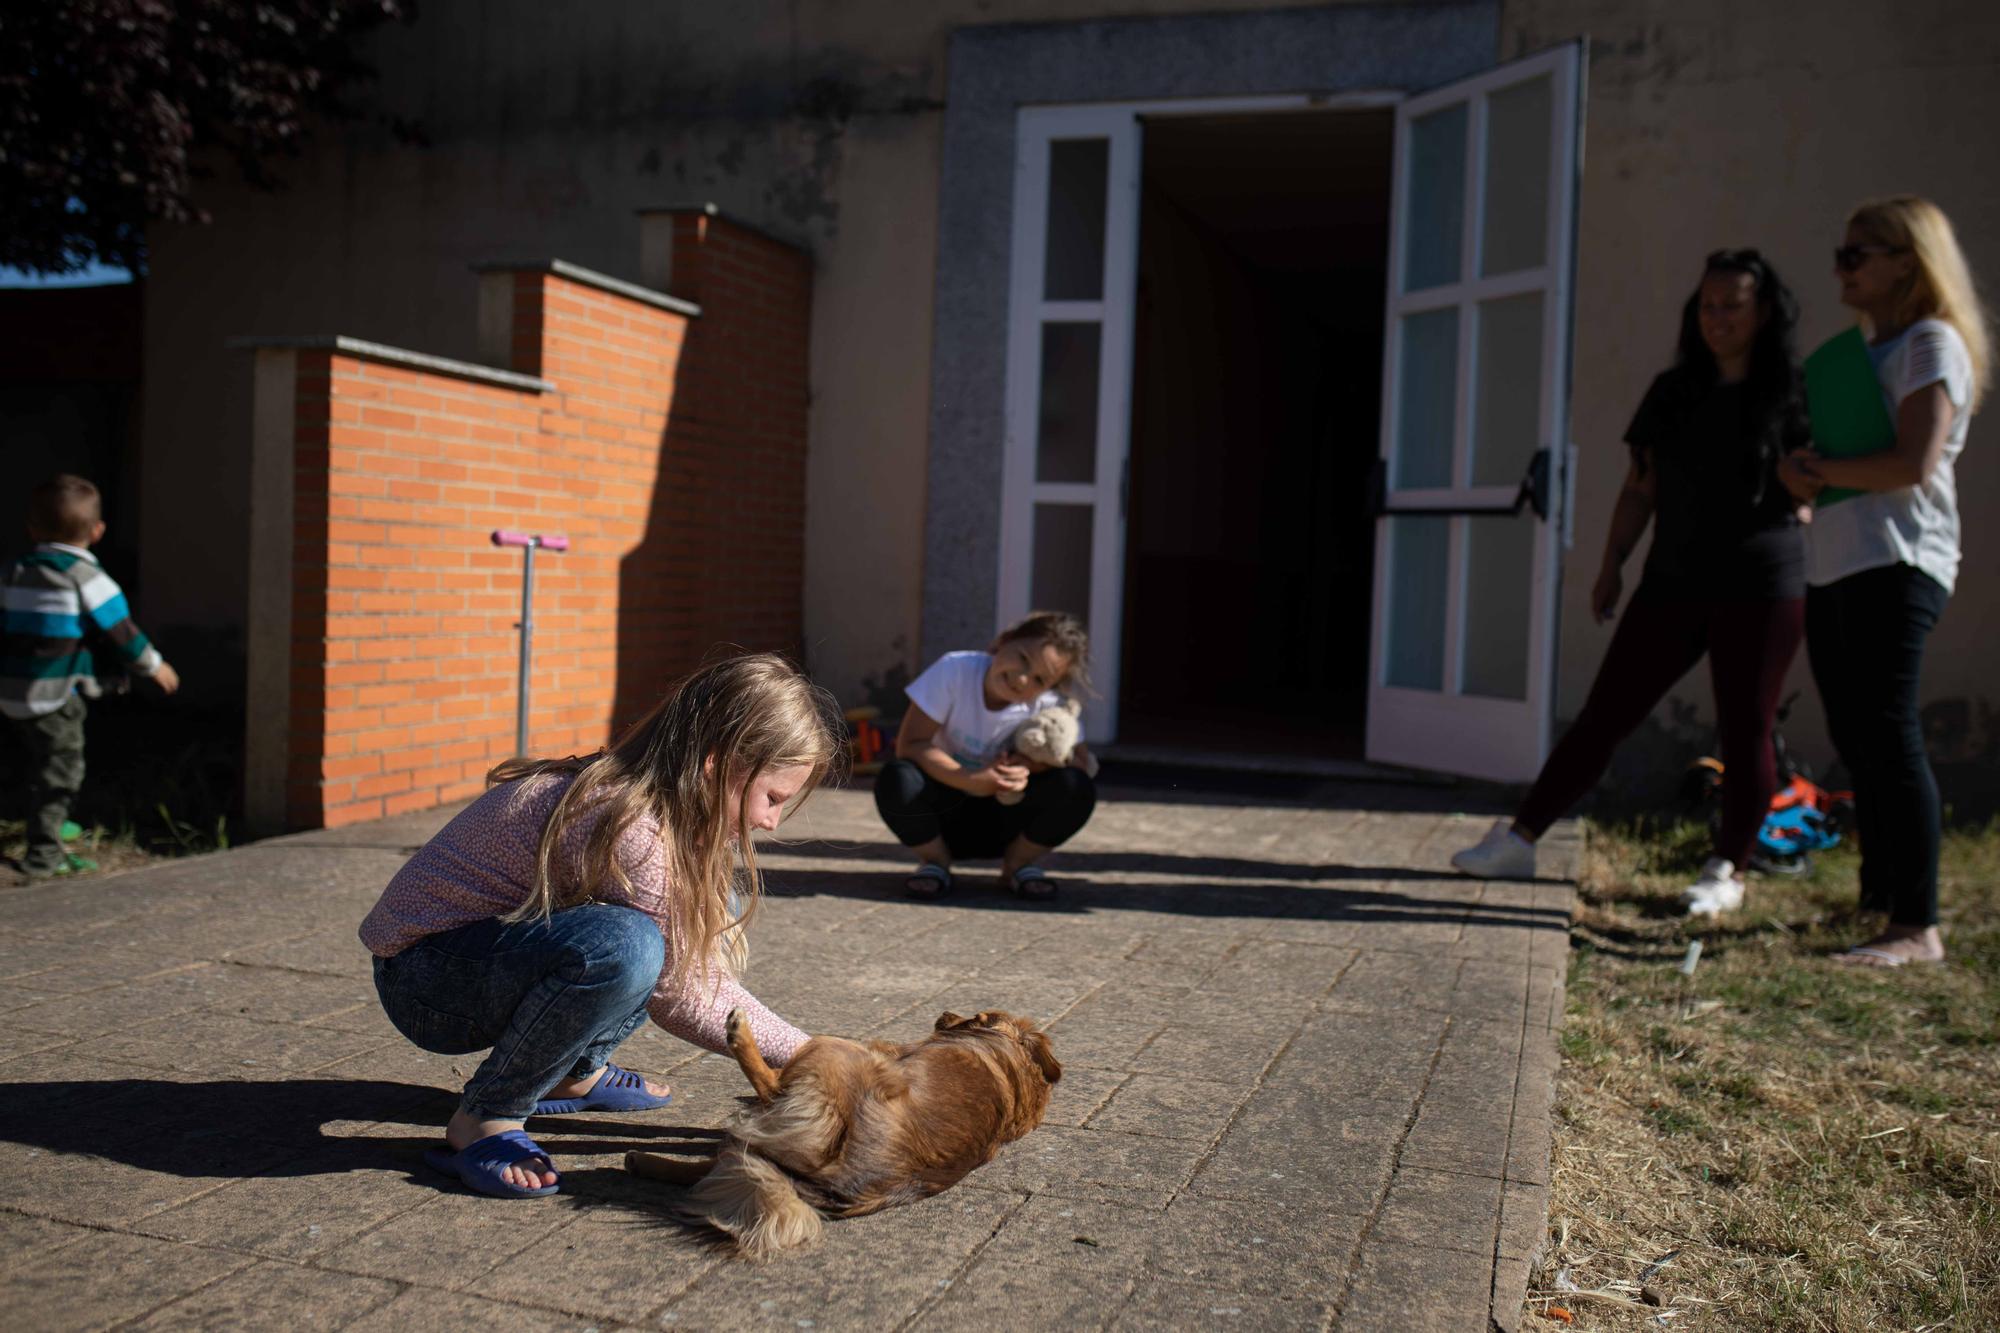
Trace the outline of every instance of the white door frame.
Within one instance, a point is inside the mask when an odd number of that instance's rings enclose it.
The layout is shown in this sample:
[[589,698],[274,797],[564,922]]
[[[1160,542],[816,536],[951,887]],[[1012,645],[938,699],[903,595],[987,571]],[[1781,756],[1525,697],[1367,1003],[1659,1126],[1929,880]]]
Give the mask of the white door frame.
[[[1388,684],[1387,629],[1396,580],[1389,512],[1377,520],[1366,733],[1368,759],[1509,782],[1531,780],[1549,751],[1554,700],[1558,596],[1573,450],[1568,444],[1575,219],[1580,168],[1582,43],[1576,42],[1505,64],[1406,100],[1398,107],[1384,349],[1380,451],[1385,509],[1399,515],[1441,510],[1450,517],[1441,690],[1407,688]],[[1542,379],[1536,440],[1547,453],[1546,515],[1525,512],[1513,521],[1534,523],[1526,700],[1475,697],[1461,692],[1467,655],[1466,598],[1469,514],[1502,512],[1517,499],[1518,484],[1472,486],[1472,423],[1478,372],[1478,313],[1481,302],[1533,292],[1543,293]],[[1545,75],[1551,78],[1551,163],[1542,266],[1482,279],[1480,245],[1485,214],[1487,98],[1491,93]],[[1450,487],[1395,488],[1402,366],[1401,322],[1409,315],[1450,307],[1460,309]],[[1404,292],[1406,235],[1410,227],[1410,120],[1455,102],[1468,104],[1459,281]]]
[[[1118,728],[1135,310],[1143,117],[1351,110],[1394,106],[1404,98],[1399,91],[1364,91],[1331,96],[1304,94],[1025,107],[1017,113],[1005,398],[1005,422],[997,613],[1003,626],[1030,611],[1034,510],[1037,503],[1089,504],[1093,510],[1089,626],[1093,639],[1093,678],[1098,697],[1086,701],[1086,732],[1096,745],[1115,741]],[[1103,295],[1099,301],[1048,301],[1044,297],[1050,144],[1056,140],[1099,138],[1109,141]],[[1092,483],[1055,483],[1036,480],[1042,329],[1046,322],[1091,322],[1101,328],[1095,469]]]

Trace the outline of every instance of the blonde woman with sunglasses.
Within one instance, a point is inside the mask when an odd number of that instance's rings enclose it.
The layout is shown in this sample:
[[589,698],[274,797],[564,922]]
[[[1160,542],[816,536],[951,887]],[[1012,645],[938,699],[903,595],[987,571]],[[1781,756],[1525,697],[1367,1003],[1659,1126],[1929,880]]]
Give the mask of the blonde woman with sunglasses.
[[1889,914],[1882,933],[1839,957],[1846,962],[1885,968],[1944,959],[1937,912],[1940,803],[1920,724],[1918,687],[1925,641],[1944,610],[1961,565],[1954,467],[1991,372],[1988,326],[1971,274],[1948,219],[1932,202],[1910,195],[1867,202],[1853,212],[1834,258],[1842,302],[1860,314],[1895,435],[1892,447],[1863,457],[1829,458],[1804,450],[1781,463],[1780,478],[1794,495],[1807,500],[1828,486],[1862,493],[1818,508],[1807,532],[1807,644],[1833,741],[1853,781],[1862,858],[1861,906]]

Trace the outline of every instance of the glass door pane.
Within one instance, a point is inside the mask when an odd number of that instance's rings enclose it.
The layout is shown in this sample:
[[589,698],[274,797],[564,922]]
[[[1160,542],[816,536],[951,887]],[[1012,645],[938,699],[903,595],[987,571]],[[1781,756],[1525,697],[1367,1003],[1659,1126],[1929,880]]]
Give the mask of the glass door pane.
[[1527,698],[1535,545],[1538,524],[1530,512],[1515,516],[1474,517],[1463,520],[1467,525],[1464,578],[1464,627],[1461,639],[1460,691],[1467,695],[1522,701]]
[[1460,277],[1465,200],[1466,152],[1468,108],[1462,101],[1410,121],[1408,160],[1408,203],[1405,219],[1404,289],[1414,291],[1454,282]]
[[1390,518],[1390,580],[1394,592],[1388,626],[1386,679],[1389,684],[1409,689],[1440,690],[1444,687],[1445,641],[1450,519],[1442,517],[1398,516]]
[[1473,486],[1517,486],[1542,442],[1542,393],[1543,295],[1539,291],[1480,303],[1477,308],[1478,332],[1471,449]]
[[1054,140],[1050,145],[1044,298],[1053,301],[1095,301],[1103,296],[1109,155],[1108,138]]
[[1036,479],[1041,482],[1092,482],[1096,469],[1101,350],[1101,324],[1094,322],[1049,322],[1042,325],[1040,393],[1036,458]]
[[1401,490],[1451,487],[1452,483],[1457,396],[1459,311],[1455,305],[1402,318],[1400,377],[1393,484]]
[[1552,79],[1545,74],[1494,92],[1487,100],[1486,177],[1481,273],[1490,276],[1539,267],[1545,261],[1551,156]]
[[1041,503],[1035,505],[1031,602],[1034,609],[1066,611],[1089,623],[1091,607],[1093,505]]

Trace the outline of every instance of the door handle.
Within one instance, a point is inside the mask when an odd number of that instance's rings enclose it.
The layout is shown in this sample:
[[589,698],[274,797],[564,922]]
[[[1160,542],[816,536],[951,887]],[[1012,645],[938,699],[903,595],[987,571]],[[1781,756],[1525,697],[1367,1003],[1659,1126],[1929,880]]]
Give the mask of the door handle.
[[1539,519],[1546,521],[1550,512],[1552,477],[1552,457],[1550,449],[1542,448],[1534,453],[1511,503],[1461,506],[1396,505],[1387,500],[1386,463],[1379,457],[1375,460],[1369,482],[1372,512],[1377,516],[1389,515],[1434,516],[1518,516],[1524,507],[1531,508]]

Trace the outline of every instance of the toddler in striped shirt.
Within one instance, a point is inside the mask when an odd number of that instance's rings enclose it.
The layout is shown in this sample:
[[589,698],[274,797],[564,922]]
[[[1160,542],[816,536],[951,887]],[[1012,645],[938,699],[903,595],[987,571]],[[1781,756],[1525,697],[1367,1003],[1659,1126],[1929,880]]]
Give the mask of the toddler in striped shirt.
[[83,477],[60,473],[37,486],[29,499],[28,534],[35,548],[8,568],[0,604],[0,711],[26,757],[24,772],[28,792],[27,839],[21,868],[32,879],[92,868],[65,848],[62,831],[84,775],[85,699],[102,695],[92,648],[107,649],[129,672],[152,679],[168,695],[180,688],[178,675],[132,621],[123,592],[89,551],[105,534],[99,489]]

